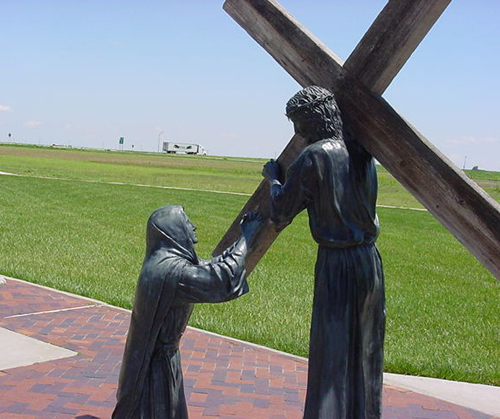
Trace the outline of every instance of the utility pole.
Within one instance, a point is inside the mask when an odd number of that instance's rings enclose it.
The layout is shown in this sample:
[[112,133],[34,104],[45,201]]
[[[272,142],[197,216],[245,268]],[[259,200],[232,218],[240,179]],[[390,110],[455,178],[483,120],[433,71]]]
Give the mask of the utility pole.
[[164,131],[160,131],[158,135],[158,143],[157,152],[160,153],[160,143],[161,135],[162,135]]

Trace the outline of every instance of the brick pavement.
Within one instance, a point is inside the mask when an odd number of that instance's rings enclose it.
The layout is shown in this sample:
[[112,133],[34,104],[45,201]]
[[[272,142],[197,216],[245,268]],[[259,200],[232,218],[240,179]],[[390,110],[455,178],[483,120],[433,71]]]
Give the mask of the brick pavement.
[[[31,337],[78,352],[77,356],[0,371],[0,419],[37,419],[41,418],[74,419],[108,419],[115,404],[115,396],[122,353],[129,321],[129,312],[94,301],[65,294],[16,280],[9,280],[0,290],[0,326]],[[298,419],[302,417],[307,373],[307,361],[261,347],[189,328],[182,341],[181,352],[190,418],[229,418]],[[385,386],[383,419],[491,419],[491,416],[400,388]]]

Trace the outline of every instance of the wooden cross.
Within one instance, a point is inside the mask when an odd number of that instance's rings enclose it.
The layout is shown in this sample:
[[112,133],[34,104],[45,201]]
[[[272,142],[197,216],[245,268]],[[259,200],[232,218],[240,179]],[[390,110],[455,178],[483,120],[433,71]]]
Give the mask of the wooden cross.
[[[344,125],[353,136],[457,238],[500,281],[500,205],[471,180],[394,110],[381,96],[394,77],[447,6],[451,0],[390,0],[345,63],[304,28],[274,0],[227,0],[223,7],[301,86],[318,85],[333,91],[342,114]],[[267,181],[264,180],[229,229],[213,253],[217,255],[239,236],[239,221],[244,213],[251,210],[260,210],[265,216],[269,216],[269,192]],[[251,271],[279,234],[269,220],[261,230],[247,260],[247,272]],[[286,169],[306,145],[305,140],[296,134],[277,160],[282,169]]]

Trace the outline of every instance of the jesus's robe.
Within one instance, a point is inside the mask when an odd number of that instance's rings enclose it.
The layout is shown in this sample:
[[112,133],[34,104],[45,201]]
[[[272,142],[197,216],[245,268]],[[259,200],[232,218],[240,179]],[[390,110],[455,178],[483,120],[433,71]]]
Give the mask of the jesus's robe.
[[312,236],[319,246],[315,272],[314,300],[310,334],[308,383],[304,419],[380,419],[383,363],[383,346],[385,321],[384,280],[380,256],[375,244],[379,229],[375,208],[377,192],[377,179],[373,159],[352,140],[326,139],[312,144],[305,148],[288,170],[284,185],[275,180],[271,187],[271,211],[273,220],[279,227],[288,224],[302,210],[307,209]]

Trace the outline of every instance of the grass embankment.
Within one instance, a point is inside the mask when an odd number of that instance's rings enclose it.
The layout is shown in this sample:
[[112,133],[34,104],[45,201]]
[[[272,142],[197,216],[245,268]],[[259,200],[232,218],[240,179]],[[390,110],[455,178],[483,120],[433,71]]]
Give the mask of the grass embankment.
[[[5,274],[95,298],[130,308],[144,250],[145,223],[152,210],[166,204],[181,204],[199,227],[198,253],[205,259],[248,198],[241,196],[56,180],[0,176],[1,198],[0,205],[0,272]],[[379,246],[383,255],[386,278],[388,319],[386,341],[386,371],[500,385],[500,365],[498,303],[500,296],[500,285],[459,243],[426,212],[383,209],[378,210],[383,228]],[[191,325],[305,356],[307,351],[313,284],[313,269],[316,247],[309,234],[306,215],[302,214],[282,234],[250,277],[251,293],[231,303],[215,305],[199,305],[192,318]],[[100,175],[107,180],[116,175],[115,166],[122,166],[132,180],[137,175],[147,180],[148,171],[158,169],[143,162],[120,164],[73,159],[56,158],[49,161],[31,156],[30,166],[46,167],[49,175],[57,172],[60,177],[94,176],[85,172],[89,163],[100,165]],[[183,168],[182,181],[203,189],[213,189],[206,182],[224,184],[227,174],[241,169],[240,161],[234,169],[231,159],[221,160],[217,170],[204,170],[198,159],[166,156],[164,161],[176,161]],[[253,183],[252,190],[260,179],[261,162],[257,162],[248,175],[240,175],[247,180],[237,183],[238,173],[230,180],[241,188],[245,182]],[[0,171],[14,171],[14,163],[21,170],[26,157],[0,156]],[[160,169],[168,180],[170,168],[167,164]],[[125,160],[135,158],[128,153],[123,153]],[[199,174],[211,172],[214,177]],[[381,189],[385,184],[381,174]],[[132,183],[155,183],[142,181]]]
[[227,191],[243,193],[252,193],[255,188],[255,183],[261,180],[260,172],[265,161],[261,159],[245,159],[205,156],[169,155],[165,154],[63,149],[53,149],[45,147],[18,147],[0,146],[0,170],[25,175],[64,178],[100,182],[120,182],[134,184],[141,184]]
[[[204,156],[173,155],[139,152],[121,152],[105,150],[75,149],[62,149],[36,146],[0,144],[0,170],[24,175],[67,178],[97,182],[116,182],[226,191],[251,194],[262,178],[261,171],[266,159]],[[383,168],[379,165],[379,189],[378,204],[404,207],[423,208],[423,206]],[[479,184],[496,200],[500,202],[500,172],[489,172],[488,171],[466,171],[466,174]]]

